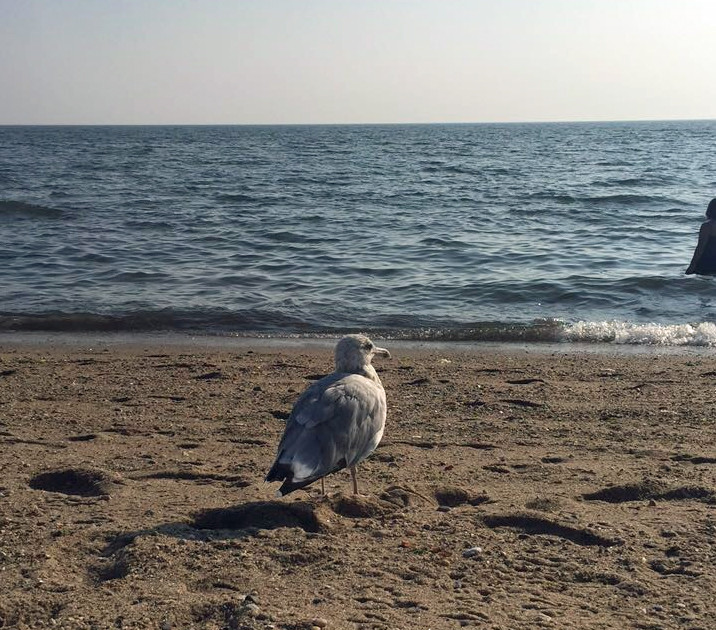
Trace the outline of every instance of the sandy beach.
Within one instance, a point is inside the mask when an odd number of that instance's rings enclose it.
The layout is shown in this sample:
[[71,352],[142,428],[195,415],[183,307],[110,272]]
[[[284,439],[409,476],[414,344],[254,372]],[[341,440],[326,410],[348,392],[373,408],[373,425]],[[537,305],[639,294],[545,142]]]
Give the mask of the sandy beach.
[[276,485],[262,482],[294,400],[309,383],[333,370],[331,344],[246,341],[229,347],[167,343],[104,343],[100,337],[92,342],[1,344],[0,366],[0,628],[136,629],[363,629],[442,628],[713,629],[716,616],[716,451],[715,447],[716,359],[711,353],[555,351],[548,347],[390,346],[394,358],[375,362],[387,393],[389,409],[384,439],[375,454],[358,468],[362,496],[352,497],[349,474],[342,472],[327,478],[325,498],[315,486],[276,500]]

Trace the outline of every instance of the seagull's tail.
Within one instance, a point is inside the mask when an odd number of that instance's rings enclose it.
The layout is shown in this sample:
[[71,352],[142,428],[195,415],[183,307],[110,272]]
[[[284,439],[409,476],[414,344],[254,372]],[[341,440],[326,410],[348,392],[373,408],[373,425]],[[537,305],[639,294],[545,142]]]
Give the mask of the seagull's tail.
[[278,481],[282,481],[288,477],[292,477],[293,473],[290,464],[288,464],[281,462],[277,459],[267,474],[265,480],[267,482]]
[[294,472],[292,465],[282,462],[277,459],[269,471],[265,479],[266,482],[279,481],[283,482],[277,492],[277,496],[285,496],[294,491],[307,486],[324,476],[325,475],[319,475],[295,481]]

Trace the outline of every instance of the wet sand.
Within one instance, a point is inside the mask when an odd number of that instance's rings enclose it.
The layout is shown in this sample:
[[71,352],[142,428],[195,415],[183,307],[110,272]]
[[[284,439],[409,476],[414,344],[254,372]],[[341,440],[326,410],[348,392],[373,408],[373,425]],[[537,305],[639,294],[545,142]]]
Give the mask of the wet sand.
[[293,401],[311,381],[333,370],[330,345],[249,341],[229,347],[169,343],[111,344],[95,342],[3,344],[0,356],[0,628],[198,628],[202,629],[419,628],[713,629],[716,616],[716,447],[716,358],[709,353],[646,352],[631,355],[528,348],[392,346],[393,360],[375,360],[387,392],[389,411],[385,438],[376,453],[358,468],[362,496],[353,498],[347,472],[328,477],[326,498],[314,487],[276,500],[276,485],[262,482]]

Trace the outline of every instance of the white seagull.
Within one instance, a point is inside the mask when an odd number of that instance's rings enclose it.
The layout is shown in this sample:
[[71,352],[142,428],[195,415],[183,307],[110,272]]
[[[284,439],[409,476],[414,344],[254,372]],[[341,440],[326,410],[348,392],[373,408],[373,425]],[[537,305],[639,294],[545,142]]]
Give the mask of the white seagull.
[[279,444],[276,459],[266,477],[266,481],[283,481],[278,493],[281,497],[321,479],[323,489],[323,477],[345,468],[350,469],[354,493],[358,494],[356,466],[375,450],[383,435],[387,410],[385,391],[371,361],[376,354],[391,358],[387,349],[376,347],[367,336],[356,334],[343,337],[337,344],[335,350],[335,372],[310,385],[298,399],[288,419],[284,433]]

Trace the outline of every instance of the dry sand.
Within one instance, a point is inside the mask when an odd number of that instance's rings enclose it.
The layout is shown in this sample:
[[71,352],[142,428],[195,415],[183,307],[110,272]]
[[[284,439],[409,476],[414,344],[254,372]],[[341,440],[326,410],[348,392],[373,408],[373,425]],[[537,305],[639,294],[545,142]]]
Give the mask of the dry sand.
[[715,359],[707,353],[621,355],[513,350],[392,347],[393,361],[376,361],[389,401],[388,426],[378,451],[358,468],[363,497],[352,498],[346,472],[328,477],[326,498],[315,487],[275,500],[275,486],[263,483],[286,417],[298,394],[315,378],[332,370],[332,350],[326,346],[271,347],[256,342],[226,349],[152,345],[4,345],[0,355],[0,628],[124,628],[275,629],[570,628],[712,629],[716,627]]

